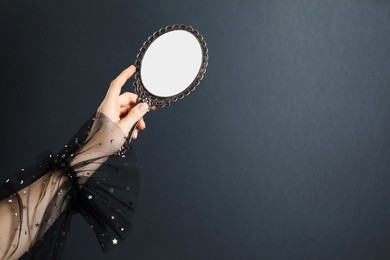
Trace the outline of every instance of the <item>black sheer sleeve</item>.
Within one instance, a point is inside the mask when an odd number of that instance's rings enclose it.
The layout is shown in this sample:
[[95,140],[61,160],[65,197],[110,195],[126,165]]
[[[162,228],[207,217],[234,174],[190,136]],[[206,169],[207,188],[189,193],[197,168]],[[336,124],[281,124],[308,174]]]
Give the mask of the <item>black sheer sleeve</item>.
[[0,224],[0,230],[7,230],[0,235],[0,243],[3,247],[0,252],[1,259],[59,259],[64,246],[66,236],[70,227],[72,213],[80,213],[94,232],[103,251],[107,252],[124,239],[132,227],[131,220],[133,215],[139,188],[139,177],[136,156],[131,148],[126,155],[119,156],[114,155],[124,143],[126,136],[118,126],[102,113],[98,113],[91,117],[65,146],[61,152],[55,155],[49,152],[39,162],[36,166],[21,169],[20,172],[0,186],[0,213],[4,224]]

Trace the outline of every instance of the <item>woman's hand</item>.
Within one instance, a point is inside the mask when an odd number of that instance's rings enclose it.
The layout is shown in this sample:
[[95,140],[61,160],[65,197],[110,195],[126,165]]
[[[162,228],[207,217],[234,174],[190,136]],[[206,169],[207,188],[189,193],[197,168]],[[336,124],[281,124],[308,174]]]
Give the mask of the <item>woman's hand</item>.
[[97,111],[104,114],[107,116],[121,128],[126,135],[128,134],[134,124],[135,124],[140,120],[139,124],[137,126],[132,135],[132,139],[136,139],[138,135],[138,131],[145,129],[146,126],[144,121],[142,118],[148,110],[149,107],[147,103],[143,103],[137,104],[137,100],[138,96],[136,94],[128,92],[121,94],[121,90],[126,81],[133,75],[135,71],[135,67],[132,65],[126,69],[115,79],[111,83],[108,91],[105,98],[99,107]]

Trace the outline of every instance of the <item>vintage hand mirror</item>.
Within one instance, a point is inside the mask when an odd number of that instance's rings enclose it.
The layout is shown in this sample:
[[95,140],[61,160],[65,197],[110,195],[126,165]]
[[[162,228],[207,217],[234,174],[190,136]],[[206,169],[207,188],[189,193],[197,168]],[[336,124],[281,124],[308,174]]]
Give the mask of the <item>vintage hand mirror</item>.
[[[151,110],[164,107],[190,94],[199,84],[205,74],[208,61],[208,50],[204,39],[199,32],[190,26],[182,25],[172,25],[161,29],[148,38],[140,49],[135,64],[136,68],[134,85],[136,94],[138,95],[139,102],[146,102]],[[122,154],[126,151],[131,140],[131,135],[136,125],[132,129],[124,145],[118,154]]]

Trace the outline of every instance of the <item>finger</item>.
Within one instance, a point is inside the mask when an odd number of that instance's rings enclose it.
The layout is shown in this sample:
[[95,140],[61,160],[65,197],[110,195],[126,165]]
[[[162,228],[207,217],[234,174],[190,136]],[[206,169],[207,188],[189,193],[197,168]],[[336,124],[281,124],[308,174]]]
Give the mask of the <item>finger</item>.
[[138,104],[132,108],[131,109],[126,116],[121,119],[118,123],[118,124],[122,129],[125,133],[128,133],[134,124],[142,118],[148,110],[149,107],[147,103],[142,103]]
[[[120,116],[121,118],[127,115],[130,110],[133,107],[129,105],[125,106],[122,106],[120,109]],[[145,129],[146,127],[146,125],[144,119],[141,119],[137,126],[138,129],[141,130]]]
[[131,108],[131,107],[129,104],[128,106],[124,106],[120,108],[120,116],[121,118],[127,115]]
[[108,100],[113,101],[117,98],[119,97],[121,90],[122,87],[128,79],[132,76],[135,71],[135,66],[132,65],[126,69],[111,82],[110,87],[107,93],[106,98]]
[[125,92],[120,95],[118,99],[118,103],[122,106],[126,106],[132,104],[136,104],[138,100],[138,95],[135,94],[130,92]]
[[135,128],[132,135],[132,139],[137,139],[138,135],[138,130],[136,129]]
[[143,130],[147,127],[146,126],[144,119],[141,119],[137,126],[137,129],[139,130]]

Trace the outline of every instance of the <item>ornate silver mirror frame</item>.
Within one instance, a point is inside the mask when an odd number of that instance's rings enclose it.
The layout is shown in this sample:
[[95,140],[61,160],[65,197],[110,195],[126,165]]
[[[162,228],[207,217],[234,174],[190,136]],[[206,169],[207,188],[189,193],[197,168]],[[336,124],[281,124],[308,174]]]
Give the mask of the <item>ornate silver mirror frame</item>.
[[[139,98],[139,102],[145,102],[149,104],[151,110],[168,106],[172,103],[190,94],[199,84],[205,74],[208,63],[208,51],[205,40],[201,34],[195,29],[190,26],[176,24],[168,26],[157,31],[145,41],[143,45],[140,49],[135,62],[136,70],[134,78],[135,78],[135,82],[133,84],[136,92]],[[197,75],[190,85],[183,91],[175,95],[167,97],[161,97],[154,95],[147,90],[143,84],[140,73],[141,73],[142,60],[150,45],[160,36],[166,33],[170,32],[175,30],[184,30],[190,33],[195,36],[199,43],[202,51],[202,59],[201,66]]]

